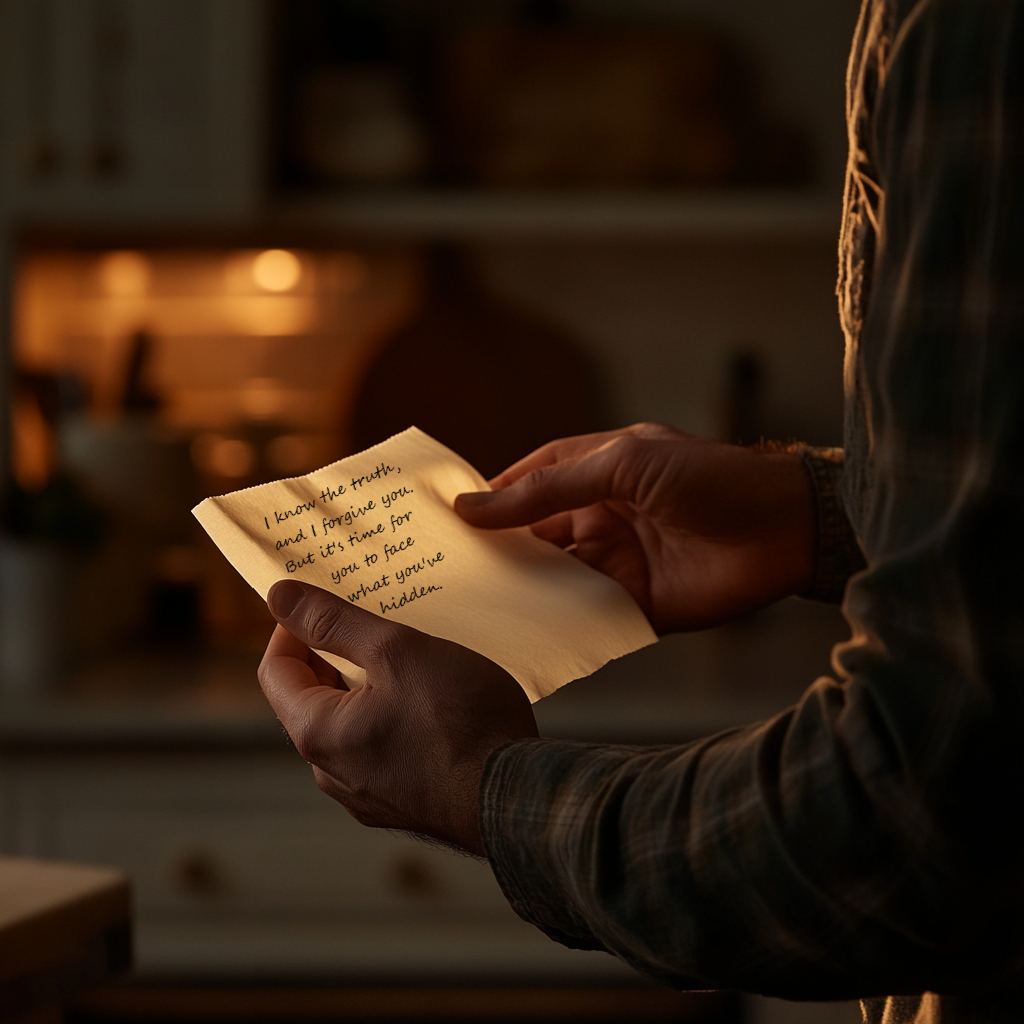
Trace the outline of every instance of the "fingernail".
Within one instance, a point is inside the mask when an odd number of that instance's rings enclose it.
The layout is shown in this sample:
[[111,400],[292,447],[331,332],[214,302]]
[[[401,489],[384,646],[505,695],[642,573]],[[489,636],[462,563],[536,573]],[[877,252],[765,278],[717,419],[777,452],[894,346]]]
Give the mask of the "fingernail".
[[272,588],[268,595],[268,603],[273,614],[279,619],[288,618],[303,599],[305,595],[303,588],[293,581],[278,581]]
[[490,491],[480,491],[478,492],[467,492],[457,496],[456,502],[461,504],[473,506],[481,506],[490,502],[494,497],[494,492]]

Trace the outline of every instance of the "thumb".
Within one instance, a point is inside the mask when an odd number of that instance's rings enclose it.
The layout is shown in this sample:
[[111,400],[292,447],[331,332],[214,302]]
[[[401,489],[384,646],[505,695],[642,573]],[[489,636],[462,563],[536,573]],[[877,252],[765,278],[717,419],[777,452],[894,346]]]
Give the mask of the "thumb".
[[365,669],[372,669],[388,658],[398,644],[422,635],[419,631],[376,615],[316,586],[291,580],[274,583],[268,594],[267,603],[276,620],[295,637],[311,648],[340,656]]

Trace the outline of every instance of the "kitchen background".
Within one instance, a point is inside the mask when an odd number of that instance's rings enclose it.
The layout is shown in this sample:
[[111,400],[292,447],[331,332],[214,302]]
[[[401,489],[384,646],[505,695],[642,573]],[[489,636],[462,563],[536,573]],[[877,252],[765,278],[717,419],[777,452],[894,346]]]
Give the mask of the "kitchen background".
[[[491,474],[551,437],[649,419],[732,441],[778,438],[840,444],[842,339],[834,305],[835,254],[845,153],[843,78],[857,0],[525,0],[0,0],[0,260],[3,313],[0,577],[0,852],[115,864],[132,873],[137,895],[136,977],[128,986],[84,998],[76,1020],[151,1020],[175,993],[178,1019],[220,1019],[201,993],[288,992],[296,1019],[669,1019],[789,1024],[857,1020],[856,1008],[666,993],[642,986],[605,954],[567,952],[517,921],[484,867],[400,838],[362,830],[319,793],[255,692],[254,670],[271,625],[266,609],[202,536],[188,510],[204,496],[315,468],[416,423]],[[824,671],[845,624],[836,610],[792,600],[719,630],[666,640],[539,704],[541,730],[551,735],[644,742],[682,740],[773,714]],[[396,1010],[390,994],[420,992]],[[509,991],[534,999],[509,1009]]]

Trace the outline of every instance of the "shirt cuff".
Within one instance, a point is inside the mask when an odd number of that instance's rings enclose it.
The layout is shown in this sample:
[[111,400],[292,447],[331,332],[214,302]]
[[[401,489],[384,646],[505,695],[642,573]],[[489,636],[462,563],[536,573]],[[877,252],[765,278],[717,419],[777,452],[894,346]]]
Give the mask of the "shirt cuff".
[[573,949],[607,950],[575,912],[553,880],[559,876],[545,861],[552,823],[549,819],[550,793],[531,793],[531,780],[540,780],[540,788],[549,788],[551,779],[563,778],[562,773],[589,744],[538,739],[513,742],[492,752],[486,763],[480,790],[480,826],[484,847],[494,874],[507,900],[519,916],[559,943]]
[[848,580],[855,574],[866,568],[866,562],[841,500],[841,482],[844,454],[841,448],[815,448],[799,444],[794,450],[801,456],[815,492],[818,532],[815,578],[810,589],[801,595],[808,599],[837,604],[842,602]]

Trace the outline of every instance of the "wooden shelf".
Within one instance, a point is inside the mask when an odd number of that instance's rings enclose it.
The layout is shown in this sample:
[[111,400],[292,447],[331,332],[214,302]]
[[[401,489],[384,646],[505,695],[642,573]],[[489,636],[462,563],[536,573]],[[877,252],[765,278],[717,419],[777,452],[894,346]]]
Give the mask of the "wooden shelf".
[[506,192],[474,190],[383,190],[333,194],[280,201],[271,208],[270,221],[283,225],[362,234],[467,239],[479,238],[626,239],[686,241],[695,240],[824,239],[838,237],[841,210],[838,198],[796,190],[723,190],[704,192],[652,191],[540,191]]
[[841,205],[838,197],[796,190],[720,190],[711,192],[547,191],[521,192],[425,189],[338,192],[275,200],[241,218],[231,214],[198,222],[179,218],[168,211],[142,216],[110,212],[101,219],[64,210],[21,216],[19,236],[39,244],[163,244],[262,245],[273,239],[284,245],[335,244],[338,238],[479,241],[495,240],[721,242],[836,241],[840,228]]

